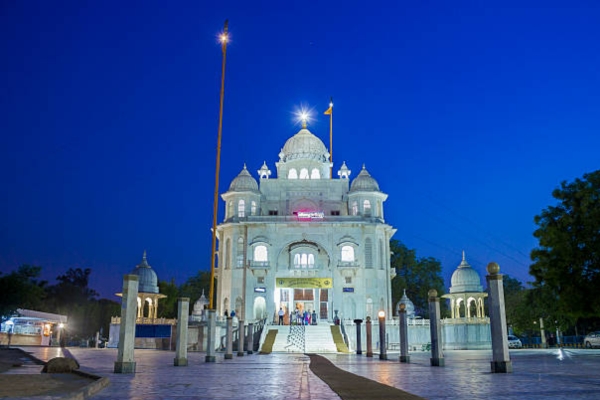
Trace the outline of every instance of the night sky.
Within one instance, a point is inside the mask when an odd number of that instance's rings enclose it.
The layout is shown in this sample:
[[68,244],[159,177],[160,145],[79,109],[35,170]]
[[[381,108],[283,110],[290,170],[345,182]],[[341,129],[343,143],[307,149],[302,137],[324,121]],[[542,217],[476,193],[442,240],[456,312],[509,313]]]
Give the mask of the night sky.
[[385,205],[386,222],[398,229],[395,236],[422,257],[431,256],[441,260],[446,281],[461,260],[461,250],[483,279],[486,263],[496,260],[503,271],[527,283],[531,249],[536,246],[534,216],[555,203],[550,194],[564,180],[570,181],[600,167],[600,1],[392,1],[380,3],[365,1],[258,1],[3,1],[0,5],[0,185],[0,271],[8,272],[23,264],[40,265],[49,282],[69,268],[92,268],[91,286],[110,299],[121,287],[121,278],[138,264],[144,250],[160,279],[181,282],[210,266],[212,209],[222,52],[216,37],[228,18],[232,41],[228,46],[220,192],[224,193],[245,162],[253,176],[265,160],[273,172],[283,143],[301,128],[293,113],[302,105],[314,110],[308,128],[329,146],[329,120],[324,114],[331,95],[334,99],[334,175],[345,160],[355,178],[363,163],[389,197]]

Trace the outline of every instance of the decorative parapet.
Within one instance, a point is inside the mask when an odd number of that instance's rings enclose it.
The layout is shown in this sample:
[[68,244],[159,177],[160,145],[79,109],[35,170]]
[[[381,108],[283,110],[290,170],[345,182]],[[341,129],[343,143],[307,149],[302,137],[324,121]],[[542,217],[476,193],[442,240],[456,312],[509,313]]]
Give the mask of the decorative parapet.
[[267,261],[250,261],[249,264],[250,264],[250,268],[255,268],[266,269],[270,268],[270,263]]
[[469,324],[488,324],[491,322],[490,321],[489,317],[480,318],[476,317],[466,318],[462,317],[464,318],[446,318],[441,320],[443,325]]
[[338,265],[337,263],[338,268],[356,268],[360,267],[360,263],[356,261],[351,262],[345,261],[338,261]]
[[[177,325],[177,319],[159,318],[149,318],[145,317],[136,319],[136,324],[167,325]],[[115,316],[111,318],[111,324],[120,324],[121,320],[121,317]]]

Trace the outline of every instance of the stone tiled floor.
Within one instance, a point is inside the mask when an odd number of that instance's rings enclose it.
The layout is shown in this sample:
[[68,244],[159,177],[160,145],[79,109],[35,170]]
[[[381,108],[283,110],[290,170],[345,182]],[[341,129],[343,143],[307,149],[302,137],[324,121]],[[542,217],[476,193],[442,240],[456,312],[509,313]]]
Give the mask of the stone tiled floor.
[[[429,353],[411,353],[411,364],[402,364],[397,361],[398,354],[390,353],[388,361],[353,355],[330,354],[324,355],[342,369],[429,399],[600,399],[600,350],[519,350],[511,352],[514,369],[513,374],[490,374],[491,351],[453,351],[445,353],[446,367],[429,367]],[[173,367],[174,352],[136,350],[137,371],[135,375],[113,374],[113,364],[116,359],[116,349],[84,349],[74,348],[69,350],[82,366],[82,370],[109,377],[111,384],[92,399],[340,399],[337,395],[308,368],[308,356],[283,354],[234,356],[233,360],[223,360],[223,354],[217,354],[217,363],[204,363],[204,353],[189,353],[189,367]],[[26,349],[43,360],[50,356],[38,353],[45,349]]]

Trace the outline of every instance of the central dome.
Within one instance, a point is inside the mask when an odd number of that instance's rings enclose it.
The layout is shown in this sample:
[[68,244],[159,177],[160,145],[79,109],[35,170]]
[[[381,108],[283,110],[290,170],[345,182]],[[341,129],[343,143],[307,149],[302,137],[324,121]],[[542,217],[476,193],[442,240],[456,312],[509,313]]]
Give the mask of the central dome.
[[131,272],[139,277],[138,293],[159,293],[158,283],[158,279],[156,273],[148,263],[147,261],[146,252],[144,251],[142,262]]
[[330,156],[325,146],[321,140],[307,129],[303,128],[296,134],[287,140],[280,154],[281,161],[289,161],[299,159],[307,159],[327,162]]
[[461,263],[452,275],[451,282],[450,293],[477,292],[482,292],[482,288],[479,274],[468,263],[465,258],[464,251],[463,254],[463,258]]

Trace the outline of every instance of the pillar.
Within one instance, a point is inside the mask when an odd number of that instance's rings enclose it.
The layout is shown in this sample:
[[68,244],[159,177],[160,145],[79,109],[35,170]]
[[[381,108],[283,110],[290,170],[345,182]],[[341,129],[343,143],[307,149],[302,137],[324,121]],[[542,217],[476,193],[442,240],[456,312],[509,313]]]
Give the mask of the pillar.
[[207,346],[206,351],[205,362],[216,362],[215,351],[215,347],[216,325],[216,311],[213,309],[208,310],[207,339]]
[[187,352],[188,334],[189,303],[190,299],[188,298],[178,298],[178,317],[176,331],[177,331],[176,354],[174,361],[174,366],[187,366],[188,364]]
[[226,351],[224,357],[226,359],[232,359],[233,357],[232,353],[233,343],[233,338],[232,325],[233,319],[230,315],[226,319]]
[[385,313],[382,309],[378,314],[379,332],[379,339],[380,347],[379,360],[387,360],[387,356],[385,328]]
[[238,328],[238,349],[237,356],[244,356],[244,352],[245,332],[244,321],[240,319],[239,321]]
[[354,322],[356,325],[356,353],[357,355],[361,355],[362,353],[361,340],[361,323],[364,321],[361,319],[355,319]]
[[547,348],[547,344],[545,334],[543,318],[540,317],[539,321],[540,323],[541,342],[542,349],[543,348]]
[[406,308],[406,303],[399,303],[399,326],[400,354],[399,361],[402,363],[410,363],[410,357],[408,353],[408,328]]
[[444,366],[444,359],[442,350],[441,335],[440,307],[439,302],[439,298],[435,289],[431,289],[428,293],[429,310],[430,318],[431,349],[432,356],[430,360],[430,366]]
[[503,275],[499,273],[500,267],[496,262],[490,262],[487,267],[488,276],[486,276],[489,292],[489,309],[492,344],[492,356],[491,367],[492,373],[511,373],[513,370],[508,348],[507,330],[505,310],[503,286]]
[[247,344],[246,346],[247,350],[247,354],[253,354],[254,342],[254,336],[253,323],[249,323],[248,326]]
[[121,310],[121,314],[118,349],[117,360],[114,365],[114,373],[135,373],[136,367],[136,363],[134,360],[135,335],[137,308],[137,298],[139,278],[136,274],[124,275],[123,284],[123,288]]
[[372,326],[371,317],[367,316],[365,325],[366,329],[366,342],[367,350],[366,357],[373,357],[372,344]]

